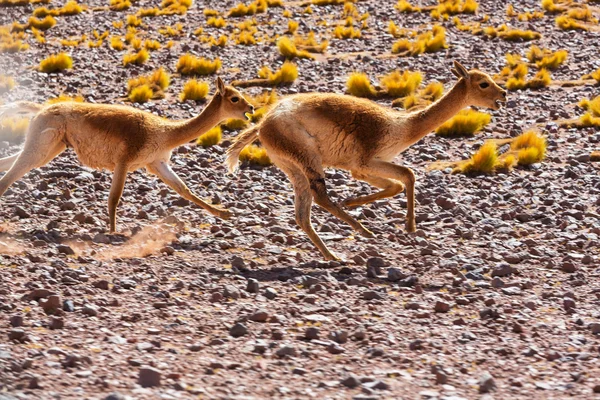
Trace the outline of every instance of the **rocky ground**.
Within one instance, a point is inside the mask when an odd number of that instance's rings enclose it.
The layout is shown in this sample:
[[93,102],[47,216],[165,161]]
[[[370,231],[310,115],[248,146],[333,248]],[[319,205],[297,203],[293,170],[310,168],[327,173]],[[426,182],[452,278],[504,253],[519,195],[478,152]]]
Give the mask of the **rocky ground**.
[[[118,214],[121,235],[108,235],[106,205],[111,175],[81,167],[71,150],[15,183],[1,200],[0,275],[0,399],[176,399],[183,398],[450,399],[496,398],[588,399],[600,397],[600,178],[598,164],[589,163],[589,152],[599,149],[600,133],[593,129],[576,130],[559,127],[557,120],[579,116],[578,100],[600,94],[598,87],[588,85],[566,88],[556,85],[540,90],[511,92],[507,107],[493,112],[493,122],[476,138],[450,140],[430,135],[395,160],[414,169],[417,179],[417,233],[405,233],[405,195],[350,211],[377,235],[372,240],[356,235],[347,226],[315,206],[313,220],[329,247],[348,261],[325,263],[294,221],[292,190],[284,174],[275,168],[244,167],[236,177],[227,175],[221,161],[229,140],[208,149],[184,145],[173,157],[174,168],[199,195],[234,211],[237,217],[224,223],[182,199],[155,178],[141,171],[130,174]],[[69,50],[74,60],[74,70],[48,75],[29,69],[46,55],[60,51],[56,39],[98,30],[124,34],[111,24],[127,14],[100,10],[58,19],[44,46],[30,39],[30,51],[0,57],[1,72],[15,77],[20,86],[2,97],[2,101],[27,100],[42,102],[61,93],[82,95],[89,102],[118,103],[124,97],[127,78],[164,66],[172,72],[181,53],[222,57],[225,80],[254,78],[260,66],[282,64],[274,44],[207,49],[190,34],[206,20],[201,11],[207,6],[227,11],[234,2],[197,1],[184,16],[158,17],[139,30],[166,43],[156,29],[182,21],[186,35],[174,39],[174,48],[156,51],[145,66],[124,69],[121,54],[107,45],[92,50],[83,45]],[[357,40],[332,40],[327,57],[321,61],[299,60],[300,77],[294,85],[277,90],[279,94],[313,91],[344,92],[347,74],[358,69],[374,77],[396,68],[423,71],[426,82],[440,79],[448,90],[454,80],[449,68],[453,59],[495,74],[502,68],[506,51],[524,53],[531,43],[511,43],[460,32],[446,21],[448,50],[409,58],[375,58],[389,52],[394,39],[386,33],[389,20],[414,29],[432,23],[428,14],[398,14],[392,1],[366,1],[356,4],[361,13],[369,11],[369,29]],[[548,139],[548,155],[544,163],[499,174],[468,177],[427,169],[433,161],[466,158],[486,139],[516,136],[535,124]],[[560,31],[549,14],[541,20],[511,24],[543,33],[537,46],[571,51],[567,63],[552,75],[555,80],[576,79],[600,67],[598,32]],[[137,106],[173,119],[195,115],[203,105],[180,104],[176,97],[186,79],[174,75],[166,98]],[[304,34],[312,28],[327,38],[343,6],[313,7],[313,15],[305,15],[297,1],[288,5]],[[327,185],[337,200],[373,190],[342,171],[328,171]],[[506,21],[505,2],[480,1],[479,16],[460,16],[466,21],[477,21],[486,13],[494,27]],[[261,32],[284,33],[288,21],[277,8],[257,17]],[[32,7],[1,8],[0,25],[28,19]],[[537,0],[516,2],[518,13],[540,8]],[[15,153],[19,148],[4,144],[1,156]],[[128,13],[157,3],[141,0]],[[93,0],[88,6],[106,6],[104,1]],[[229,29],[206,28],[207,33]],[[343,57],[350,51],[364,54]]]

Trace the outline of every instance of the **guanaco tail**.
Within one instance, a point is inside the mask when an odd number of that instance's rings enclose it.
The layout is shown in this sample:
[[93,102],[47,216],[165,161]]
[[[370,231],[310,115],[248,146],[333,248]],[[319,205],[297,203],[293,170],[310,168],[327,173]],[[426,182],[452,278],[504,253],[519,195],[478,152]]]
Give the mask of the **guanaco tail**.
[[8,171],[0,180],[0,197],[15,182],[31,170],[45,165],[68,147],[72,147],[82,163],[93,168],[114,171],[108,202],[110,233],[116,232],[116,209],[122,195],[127,173],[145,167],[148,172],[156,175],[181,196],[221,218],[230,218],[230,212],[207,203],[191,192],[184,182],[169,166],[172,149],[191,141],[221,122],[229,118],[244,119],[254,109],[239,91],[216,78],[217,91],[209,103],[200,114],[193,118],[181,121],[170,121],[133,107],[71,102],[43,105],[27,102],[19,102],[0,107],[0,121],[5,117],[19,115],[34,115],[27,132],[24,146],[21,152],[0,160],[0,171]]
[[294,188],[296,221],[327,260],[337,260],[315,231],[311,223],[310,213],[313,200],[319,205],[367,237],[372,237],[372,233],[329,198],[325,183],[324,167],[332,167],[350,171],[353,177],[382,189],[377,193],[345,200],[342,205],[354,207],[399,194],[406,186],[407,204],[407,231],[412,232],[416,231],[415,214],[415,177],[412,169],[392,163],[395,157],[428,134],[462,109],[471,105],[490,108],[496,110],[506,99],[507,92],[497,85],[489,75],[477,70],[468,71],[460,62],[454,61],[453,74],[459,79],[452,89],[437,101],[425,108],[414,112],[401,112],[386,108],[368,100],[343,95],[314,93],[294,95],[283,99],[275,105],[259,123],[240,134],[227,152],[226,162],[232,173],[236,168],[241,150],[246,146],[259,139],[273,162],[287,174]]

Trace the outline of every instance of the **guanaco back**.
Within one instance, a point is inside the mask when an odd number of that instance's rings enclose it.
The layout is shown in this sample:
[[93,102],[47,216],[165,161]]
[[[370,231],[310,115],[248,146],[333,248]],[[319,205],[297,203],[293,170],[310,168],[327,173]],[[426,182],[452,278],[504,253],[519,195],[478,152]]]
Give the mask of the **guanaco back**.
[[371,101],[344,95],[315,93],[294,95],[283,99],[269,111],[262,121],[239,135],[227,152],[227,163],[232,173],[236,168],[241,150],[247,145],[259,139],[274,163],[286,173],[294,187],[296,221],[327,260],[337,260],[315,231],[310,220],[311,205],[313,201],[367,237],[372,237],[372,233],[329,198],[325,183],[324,167],[332,167],[351,171],[352,176],[382,189],[377,193],[345,200],[342,204],[350,208],[397,195],[406,187],[407,195],[407,231],[412,232],[416,231],[415,214],[415,176],[411,169],[391,162],[397,155],[432,131],[465,107],[472,105],[497,109],[506,99],[507,93],[495,83],[489,75],[477,70],[469,71],[456,60],[451,70],[459,79],[452,89],[441,98],[426,108],[413,112],[406,113],[383,107]]
[[34,115],[27,132],[23,151],[0,160],[0,171],[8,171],[0,180],[0,197],[17,180],[33,169],[45,165],[68,147],[72,147],[82,163],[93,168],[114,171],[108,203],[111,234],[116,231],[116,209],[122,195],[127,173],[145,167],[148,172],[157,176],[180,195],[221,218],[228,218],[230,213],[207,203],[191,192],[184,182],[169,166],[172,150],[196,138],[219,123],[229,118],[246,119],[246,113],[253,113],[253,108],[238,90],[224,84],[220,77],[216,79],[217,92],[201,113],[193,118],[181,121],[170,121],[133,107],[71,102],[59,103],[47,106],[28,102],[19,102],[0,107],[0,119],[13,115]]

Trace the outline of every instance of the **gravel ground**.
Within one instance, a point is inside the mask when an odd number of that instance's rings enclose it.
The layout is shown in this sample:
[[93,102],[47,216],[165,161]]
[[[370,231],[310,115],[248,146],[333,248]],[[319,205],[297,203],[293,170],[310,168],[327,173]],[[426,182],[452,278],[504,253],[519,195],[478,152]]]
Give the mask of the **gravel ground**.
[[[598,149],[598,129],[562,129],[557,121],[582,114],[576,102],[600,94],[598,86],[587,85],[564,88],[556,84],[544,89],[511,92],[507,107],[493,112],[492,123],[474,138],[446,139],[431,135],[406,151],[396,162],[414,168],[417,178],[417,233],[404,232],[405,195],[350,211],[377,235],[371,239],[355,236],[350,228],[315,206],[313,222],[332,250],[348,261],[325,263],[294,221],[292,188],[283,173],[274,168],[243,167],[237,176],[228,176],[222,163],[229,140],[207,149],[183,145],[172,158],[174,168],[198,194],[235,211],[237,217],[224,223],[176,195],[162,183],[140,171],[129,175],[118,215],[121,235],[109,235],[106,207],[111,175],[81,167],[71,150],[15,183],[1,200],[0,273],[0,399],[185,399],[189,398],[444,399],[591,399],[600,397],[600,166],[589,162],[590,151]],[[106,31],[123,35],[111,24],[142,7],[158,6],[156,1],[139,0],[129,12],[96,11],[58,19],[58,24],[47,33],[47,46],[30,40],[30,51],[0,57],[0,71],[15,77],[20,86],[1,97],[2,101],[29,100],[42,102],[61,93],[82,95],[89,102],[120,103],[125,96],[127,79],[163,66],[174,73],[178,57],[185,52],[223,59],[222,75],[226,81],[254,78],[261,65],[279,66],[282,62],[273,43],[208,49],[191,34],[198,26],[214,36],[232,29],[205,27],[204,7],[228,10],[234,2],[197,1],[185,15],[146,19],[142,37],[167,41],[157,30],[181,21],[185,31],[172,48],[154,52],[146,66],[123,68],[122,54],[107,46],[70,48],[75,68],[62,74],[43,74],[30,69],[46,55],[60,51],[59,38]],[[446,21],[448,50],[416,57],[385,58],[395,40],[386,30],[390,18],[400,26],[422,29],[432,26],[429,14],[399,14],[391,1],[362,1],[356,4],[360,13],[369,12],[369,28],[359,40],[333,40],[322,61],[299,60],[299,81],[277,93],[344,91],[347,74],[363,70],[373,78],[396,68],[423,71],[426,82],[440,80],[448,90],[454,80],[449,68],[454,59],[493,74],[501,70],[506,52],[524,53],[532,43],[511,43],[460,32]],[[466,158],[487,139],[514,137],[534,125],[548,138],[548,156],[543,163],[505,173],[470,177],[427,169],[433,161]],[[551,74],[555,80],[574,80],[600,67],[600,33],[558,30],[549,14],[544,19],[510,24],[544,34],[537,46],[571,51],[567,63]],[[313,15],[302,14],[303,7],[297,2],[287,4],[303,35],[312,29],[325,38],[341,18],[342,6],[315,7]],[[204,106],[176,101],[185,78],[174,74],[166,98],[136,106],[170,118],[188,118]],[[350,179],[345,171],[328,171],[327,184],[335,200],[372,192],[368,185]],[[257,16],[260,32],[283,34],[288,26],[280,7]],[[481,1],[479,16],[460,16],[463,21],[477,21],[487,13],[493,26],[507,22],[504,2]],[[28,19],[32,7],[1,8],[0,25]],[[517,13],[541,8],[539,2],[527,0],[516,4]],[[0,156],[16,153],[18,147],[3,143]],[[105,1],[92,0],[89,8],[105,6]]]

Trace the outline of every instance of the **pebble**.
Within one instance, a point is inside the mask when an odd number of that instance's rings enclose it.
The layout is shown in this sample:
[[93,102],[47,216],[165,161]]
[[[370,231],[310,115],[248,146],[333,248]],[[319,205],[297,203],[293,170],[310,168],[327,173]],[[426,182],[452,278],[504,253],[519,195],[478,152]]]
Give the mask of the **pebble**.
[[270,315],[266,310],[258,310],[249,317],[250,320],[256,322],[266,322],[268,319]]
[[53,330],[63,329],[65,324],[64,323],[64,319],[59,317],[51,317],[49,325],[49,327],[52,331]]
[[260,289],[260,285],[257,279],[249,278],[247,284],[246,291],[250,293],[258,293]]
[[340,381],[341,384],[349,388],[354,388],[360,386],[361,383],[359,379],[354,375],[350,374],[350,375]]
[[276,290],[272,288],[266,288],[265,293],[265,297],[268,299],[272,300],[276,298],[278,294]]
[[279,357],[284,357],[288,356],[291,357],[295,357],[297,354],[296,348],[292,345],[285,345],[281,347],[276,351],[276,355]]
[[446,313],[450,310],[451,306],[450,303],[441,300],[437,300],[434,308],[435,312],[440,313]]
[[11,316],[10,321],[10,325],[15,328],[23,326],[24,319],[22,315],[18,314]]
[[249,332],[247,328],[244,324],[240,323],[236,323],[231,327],[229,332],[231,336],[236,337],[240,337],[245,335]]
[[318,328],[314,327],[308,327],[305,332],[305,338],[309,340],[318,340],[319,338],[319,334],[320,332]]
[[161,385],[161,372],[157,369],[153,368],[149,366],[144,366],[140,368],[138,380],[138,384],[144,388],[152,387],[156,387]]
[[89,304],[85,304],[82,309],[82,313],[85,315],[92,316],[97,316],[98,312],[98,308],[93,305]]
[[483,393],[481,394],[488,393],[496,389],[496,384],[494,379],[492,375],[488,372],[485,372],[480,376],[479,381],[479,393]]

